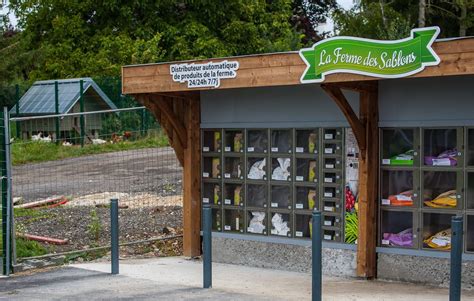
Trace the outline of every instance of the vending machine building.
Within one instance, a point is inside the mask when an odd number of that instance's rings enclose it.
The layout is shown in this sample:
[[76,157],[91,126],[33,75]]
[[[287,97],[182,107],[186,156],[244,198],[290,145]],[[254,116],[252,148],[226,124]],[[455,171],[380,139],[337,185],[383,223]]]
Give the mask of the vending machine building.
[[[403,40],[379,41],[348,37],[338,37],[324,40],[307,49],[291,52],[123,67],[123,93],[133,95],[153,112],[163,127],[184,169],[184,251],[187,256],[200,255],[200,217],[202,204],[210,204],[213,214],[213,259],[217,261],[300,271],[310,271],[311,210],[320,210],[323,214],[323,267],[328,274],[436,283],[446,281],[451,234],[449,221],[453,215],[463,215],[465,222],[464,255],[466,275],[474,275],[474,125],[474,38],[436,40],[439,28],[413,29],[411,36]],[[462,278],[467,283],[473,283],[471,276]]]

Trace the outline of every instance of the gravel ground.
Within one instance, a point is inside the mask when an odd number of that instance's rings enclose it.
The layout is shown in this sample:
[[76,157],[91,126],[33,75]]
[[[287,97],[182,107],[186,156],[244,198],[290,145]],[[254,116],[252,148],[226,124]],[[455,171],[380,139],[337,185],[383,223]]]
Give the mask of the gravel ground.
[[[103,246],[110,244],[110,213],[108,208],[99,208],[83,206],[76,207],[61,207],[41,210],[40,215],[32,217],[17,217],[16,222],[22,225],[22,230],[29,234],[44,236],[63,239],[67,239],[69,243],[65,245],[47,246],[53,252],[60,252],[85,249],[90,247]],[[167,236],[175,234],[182,234],[182,207],[178,206],[167,206],[167,207],[119,209],[119,235],[121,243],[141,240],[153,237],[162,236]],[[133,247],[126,253],[134,253]],[[92,212],[96,212],[95,218]]]

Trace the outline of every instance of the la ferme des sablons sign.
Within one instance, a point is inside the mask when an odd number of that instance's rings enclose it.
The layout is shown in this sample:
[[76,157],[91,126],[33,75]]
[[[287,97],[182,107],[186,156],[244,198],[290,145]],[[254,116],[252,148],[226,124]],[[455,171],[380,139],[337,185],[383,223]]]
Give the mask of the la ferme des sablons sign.
[[325,75],[336,73],[350,73],[385,78],[398,78],[408,76],[420,72],[427,66],[439,65],[440,60],[431,47],[440,31],[439,27],[425,27],[427,28],[412,29],[410,37],[404,39],[388,41],[375,40],[353,37],[335,37],[320,41],[309,48],[301,49],[299,53],[307,67],[300,80],[304,83],[324,82]]

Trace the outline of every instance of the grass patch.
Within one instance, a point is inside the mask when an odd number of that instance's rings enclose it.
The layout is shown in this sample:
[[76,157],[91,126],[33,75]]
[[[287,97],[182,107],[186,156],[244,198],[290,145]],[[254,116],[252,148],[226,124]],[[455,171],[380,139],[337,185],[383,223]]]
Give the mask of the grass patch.
[[159,132],[157,135],[132,141],[124,141],[113,144],[109,143],[105,144],[97,145],[88,144],[83,147],[77,146],[64,146],[53,143],[40,142],[36,141],[22,141],[14,142],[11,147],[12,153],[12,165],[19,165],[27,163],[50,161],[83,156],[88,155],[105,153],[137,149],[168,146],[168,139],[163,133]]
[[[22,238],[17,238],[16,243],[17,257],[20,258],[37,256],[44,255],[49,253],[49,249],[38,242],[24,239]],[[2,233],[0,233],[0,254],[2,254],[3,250],[3,240]]]

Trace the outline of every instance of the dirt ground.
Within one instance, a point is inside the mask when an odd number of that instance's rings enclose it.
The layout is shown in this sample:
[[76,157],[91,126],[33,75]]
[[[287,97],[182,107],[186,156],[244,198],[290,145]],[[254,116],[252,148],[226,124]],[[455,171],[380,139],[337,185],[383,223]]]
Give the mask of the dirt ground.
[[[172,148],[151,148],[80,157],[34,164],[15,166],[13,170],[13,197],[21,197],[23,204],[56,196],[63,196],[69,200],[66,204],[52,208],[28,209],[16,214],[15,219],[17,232],[68,240],[67,245],[45,245],[49,252],[61,252],[73,250],[80,250],[92,247],[108,245],[110,241],[110,212],[108,206],[111,198],[118,198],[121,208],[119,212],[120,242],[129,242],[170,235],[178,235],[182,233],[182,187],[181,183],[182,171]],[[126,248],[123,254],[131,254],[152,252],[152,245],[144,245]],[[171,253],[175,255],[181,253],[181,242],[177,242]]]
[[21,197],[27,202],[50,197],[55,195],[76,196],[82,196],[96,193],[111,192],[140,193],[148,192],[162,195],[179,195],[182,189],[181,182],[182,170],[172,149],[168,147],[163,148],[151,148],[117,152],[31,164],[27,164],[13,167],[13,197]]

